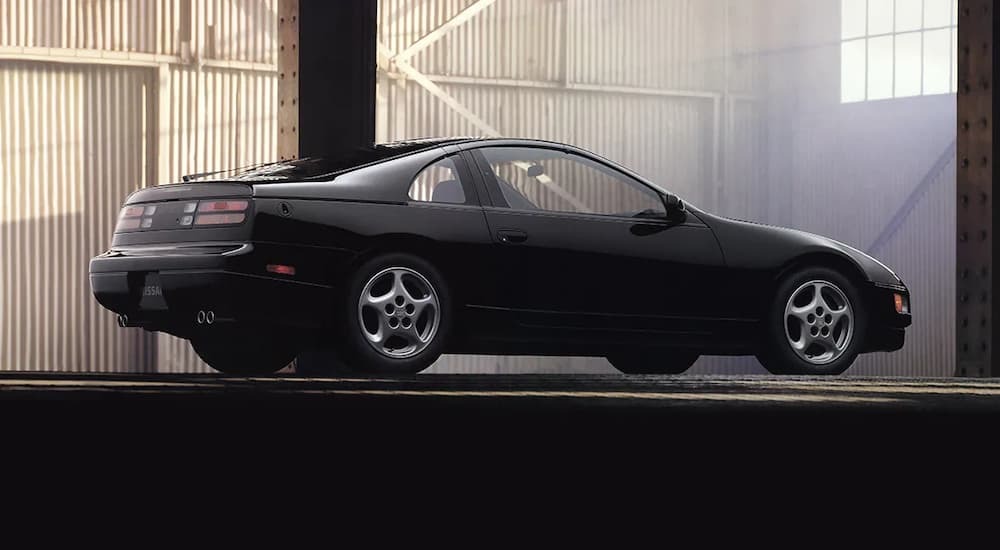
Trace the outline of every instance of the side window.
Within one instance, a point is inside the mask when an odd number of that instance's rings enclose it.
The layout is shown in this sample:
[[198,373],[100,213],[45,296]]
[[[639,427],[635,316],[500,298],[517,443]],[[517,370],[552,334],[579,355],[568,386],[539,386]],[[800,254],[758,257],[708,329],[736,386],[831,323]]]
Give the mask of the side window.
[[535,148],[495,147],[479,149],[490,166],[502,194],[510,208],[518,210],[538,210],[631,217],[640,214],[664,214],[663,202],[656,192],[630,177],[602,164],[581,156],[548,149]]
[[454,204],[466,204],[466,197],[454,162],[451,157],[441,160],[429,166],[420,172],[413,181],[409,190],[409,198],[415,201],[432,202]]

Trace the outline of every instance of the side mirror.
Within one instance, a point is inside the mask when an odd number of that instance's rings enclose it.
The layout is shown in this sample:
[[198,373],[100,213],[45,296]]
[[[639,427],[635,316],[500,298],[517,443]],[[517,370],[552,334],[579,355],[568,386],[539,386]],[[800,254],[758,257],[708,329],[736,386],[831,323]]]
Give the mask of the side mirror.
[[668,216],[672,217],[677,214],[684,211],[684,205],[682,200],[677,196],[669,192],[664,195],[664,203]]
[[526,174],[530,177],[536,178],[544,174],[544,168],[538,164],[534,164],[529,167]]

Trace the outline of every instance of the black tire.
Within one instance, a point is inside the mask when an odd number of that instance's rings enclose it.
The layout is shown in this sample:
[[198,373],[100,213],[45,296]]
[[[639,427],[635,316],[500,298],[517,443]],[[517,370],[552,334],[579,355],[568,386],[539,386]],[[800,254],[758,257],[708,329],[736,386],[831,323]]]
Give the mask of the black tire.
[[[756,355],[761,364],[772,374],[806,375],[835,375],[843,373],[851,366],[864,346],[864,336],[867,331],[868,315],[860,292],[855,283],[842,273],[826,267],[812,267],[798,270],[786,277],[778,284],[773,301],[765,317],[763,328],[763,348]],[[824,364],[815,364],[799,356],[793,349],[786,331],[785,307],[795,291],[810,281],[819,281],[831,283],[841,290],[849,303],[853,312],[852,331],[847,344],[838,357]]]
[[607,357],[608,361],[618,370],[626,374],[680,374],[688,370],[699,358],[699,354],[695,352],[672,350],[661,351],[659,350],[646,353],[616,354]]
[[[444,349],[452,324],[451,296],[444,278],[434,266],[422,258],[407,253],[389,253],[375,257],[361,265],[351,277],[346,295],[346,301],[341,310],[347,313],[341,324],[344,358],[352,369],[375,374],[404,375],[415,374],[431,366],[438,358]],[[391,357],[380,351],[366,338],[359,308],[359,304],[365,287],[376,275],[395,268],[409,270],[423,277],[433,290],[438,305],[436,310],[437,324],[433,335],[423,348],[409,356]],[[411,321],[415,327],[425,318]]]
[[297,356],[297,351],[287,338],[282,337],[271,331],[219,327],[210,334],[199,336],[190,341],[195,352],[214,369],[224,373],[247,376],[273,374],[288,365]]

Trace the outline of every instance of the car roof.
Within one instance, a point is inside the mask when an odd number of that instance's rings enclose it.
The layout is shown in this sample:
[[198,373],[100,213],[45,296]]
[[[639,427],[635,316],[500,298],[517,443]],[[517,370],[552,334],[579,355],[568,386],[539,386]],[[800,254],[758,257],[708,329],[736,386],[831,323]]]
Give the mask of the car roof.
[[416,152],[424,149],[449,145],[470,144],[516,143],[544,145],[561,147],[567,147],[566,144],[552,141],[530,138],[457,136],[455,137],[440,137],[403,140],[376,144],[373,148],[387,153],[404,154],[410,152]]
[[219,177],[219,181],[244,181],[258,183],[313,180],[329,178],[347,172],[370,166],[384,163],[433,149],[451,146],[463,149],[480,146],[492,145],[503,146],[544,146],[567,151],[578,151],[593,156],[593,154],[562,143],[532,139],[477,137],[440,137],[403,140],[375,144],[332,156],[309,157],[256,166],[241,172],[234,177],[223,179]]

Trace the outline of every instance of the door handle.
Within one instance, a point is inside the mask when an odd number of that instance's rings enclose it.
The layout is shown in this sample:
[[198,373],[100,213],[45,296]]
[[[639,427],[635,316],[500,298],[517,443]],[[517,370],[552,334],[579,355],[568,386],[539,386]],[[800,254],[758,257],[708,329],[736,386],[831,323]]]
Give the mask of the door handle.
[[499,230],[497,233],[498,240],[502,243],[507,244],[517,244],[524,243],[528,238],[527,233],[519,230]]

